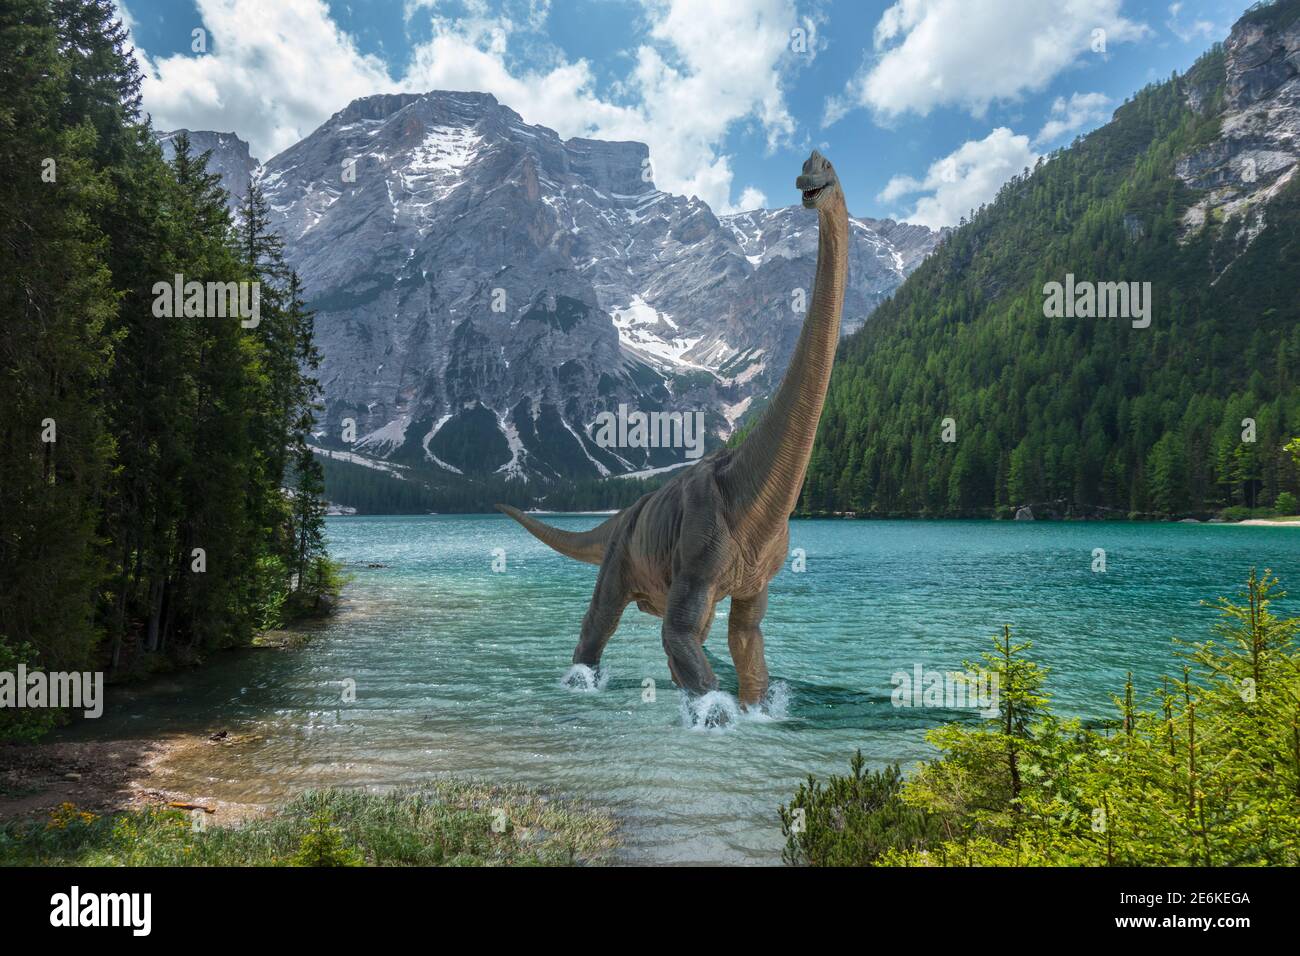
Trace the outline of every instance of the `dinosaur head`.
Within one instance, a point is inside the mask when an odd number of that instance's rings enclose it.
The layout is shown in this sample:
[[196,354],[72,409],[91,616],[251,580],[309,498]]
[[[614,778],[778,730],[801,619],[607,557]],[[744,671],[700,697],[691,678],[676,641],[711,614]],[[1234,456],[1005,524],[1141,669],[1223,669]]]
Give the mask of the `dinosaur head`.
[[825,205],[840,193],[839,181],[831,163],[818,152],[814,150],[803,165],[802,174],[796,179],[796,186],[802,193],[802,203],[805,208],[817,209]]

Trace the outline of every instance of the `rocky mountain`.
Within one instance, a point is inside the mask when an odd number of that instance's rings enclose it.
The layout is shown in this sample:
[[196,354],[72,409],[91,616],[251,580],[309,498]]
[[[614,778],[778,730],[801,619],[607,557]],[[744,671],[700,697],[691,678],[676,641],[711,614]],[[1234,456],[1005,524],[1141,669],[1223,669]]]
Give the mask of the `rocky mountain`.
[[[618,410],[701,413],[712,443],[722,439],[780,381],[802,322],[816,255],[816,215],[797,206],[719,217],[700,199],[673,195],[655,188],[646,145],[570,138],[531,124],[487,94],[440,92],[372,96],[355,101],[258,171],[291,264],[300,273],[314,308],[326,406],[318,441],[349,460],[398,470],[421,468],[450,476],[491,474],[541,480],[628,474],[685,463],[682,448],[600,447],[594,427],[599,413]],[[933,248],[939,234],[918,225],[855,219],[844,329],[854,330]],[[356,421],[355,443],[343,442],[341,422]]]
[[[1205,518],[1266,508],[1289,510],[1300,489],[1300,466],[1286,446],[1300,431],[1300,255],[1300,0],[1254,5],[1185,73],[1141,89],[1115,111],[1113,119],[1004,185],[994,200],[948,237],[840,350],[802,502],[804,511],[894,515],[1028,516]],[[1048,307],[1061,281],[1078,288],[1077,313]]]
[[198,154],[209,152],[209,170],[220,175],[223,188],[230,194],[232,208],[238,208],[247,195],[250,181],[260,169],[259,161],[251,156],[249,144],[233,133],[223,133],[208,131],[193,131],[181,129],[159,134],[158,140],[165,157],[170,160],[174,153],[174,140],[177,135],[184,133],[189,136],[192,152]]
[[[1175,169],[1179,180],[1199,193],[1182,218],[1184,240],[1194,236],[1208,220],[1233,222],[1236,242],[1232,257],[1240,253],[1267,225],[1269,202],[1281,194],[1294,177],[1300,154],[1300,17],[1288,24],[1285,18],[1277,19],[1267,7],[1241,19],[1224,44],[1225,63],[1222,78],[1222,104],[1217,104],[1213,96],[1217,74],[1187,89],[1187,105],[1201,113],[1220,108],[1220,133],[1209,144],[1180,159]],[[1231,257],[1215,264],[1219,273],[1231,263]]]

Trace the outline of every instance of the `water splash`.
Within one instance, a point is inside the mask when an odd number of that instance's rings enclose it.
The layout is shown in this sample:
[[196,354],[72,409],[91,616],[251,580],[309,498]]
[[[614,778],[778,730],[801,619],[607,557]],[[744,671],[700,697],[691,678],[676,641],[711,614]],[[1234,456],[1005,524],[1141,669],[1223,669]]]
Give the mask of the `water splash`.
[[766,695],[757,707],[752,707],[746,710],[743,715],[746,720],[757,722],[777,722],[786,720],[789,716],[790,707],[793,697],[793,693],[788,683],[784,681],[778,681],[771,684]]
[[720,731],[735,727],[741,716],[741,708],[735,697],[725,691],[715,690],[699,696],[683,691],[679,696],[682,724],[689,729]]
[[783,721],[788,718],[792,694],[789,684],[779,680],[771,685],[764,699],[759,705],[743,708],[736,697],[724,691],[716,690],[697,696],[683,691],[679,698],[682,725],[688,729],[697,730],[726,731],[735,729],[742,723],[767,723]]
[[610,674],[608,668],[600,667],[594,669],[587,665],[581,664],[573,664],[560,681],[561,687],[576,693],[592,693],[604,690],[608,682]]

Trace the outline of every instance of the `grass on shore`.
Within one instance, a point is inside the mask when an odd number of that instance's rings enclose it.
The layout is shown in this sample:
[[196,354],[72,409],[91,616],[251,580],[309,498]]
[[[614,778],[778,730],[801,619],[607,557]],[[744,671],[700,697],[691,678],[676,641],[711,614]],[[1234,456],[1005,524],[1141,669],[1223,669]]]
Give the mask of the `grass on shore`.
[[440,782],[433,785],[381,794],[335,789],[308,792],[268,816],[233,827],[195,828],[190,813],[157,806],[99,817],[66,804],[54,811],[47,822],[9,823],[0,828],[0,865],[173,866],[528,866],[599,864],[606,861],[617,844],[615,819],[603,811],[523,789],[462,782]]

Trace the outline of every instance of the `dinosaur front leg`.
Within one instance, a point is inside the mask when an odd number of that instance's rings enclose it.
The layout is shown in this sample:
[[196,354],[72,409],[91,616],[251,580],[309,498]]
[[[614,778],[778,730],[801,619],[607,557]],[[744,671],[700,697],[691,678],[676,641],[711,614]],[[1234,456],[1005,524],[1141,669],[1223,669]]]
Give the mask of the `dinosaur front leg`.
[[617,628],[623,612],[629,602],[629,597],[623,585],[620,558],[618,554],[608,554],[601,567],[591,601],[583,621],[580,638],[573,656],[573,663],[596,668],[599,664],[604,648]]
[[718,682],[702,650],[702,645],[713,616],[712,587],[705,581],[696,577],[680,576],[674,580],[669,592],[662,631],[664,647],[669,659],[670,670],[677,684],[690,692],[701,694],[717,688]]
[[769,680],[764,651],[764,641],[760,626],[768,601],[768,590],[766,586],[756,597],[746,599],[732,598],[728,626],[728,644],[739,681],[739,697],[742,704],[747,707],[761,703],[767,692]]

